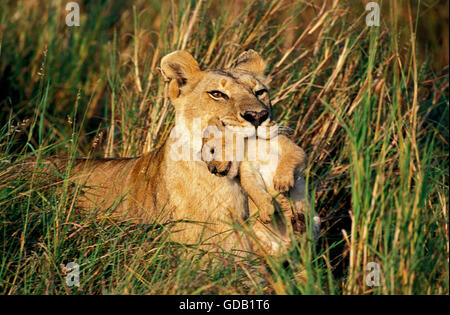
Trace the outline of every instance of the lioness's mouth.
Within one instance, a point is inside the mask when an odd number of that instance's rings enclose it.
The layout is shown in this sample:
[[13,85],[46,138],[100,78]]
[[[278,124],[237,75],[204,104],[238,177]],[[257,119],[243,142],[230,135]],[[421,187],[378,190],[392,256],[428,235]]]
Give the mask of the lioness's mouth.
[[236,135],[239,135],[245,138],[251,137],[252,136],[256,133],[256,129],[254,125],[253,125],[249,122],[245,120],[241,121],[238,119],[222,118],[221,121],[222,123],[228,131]]

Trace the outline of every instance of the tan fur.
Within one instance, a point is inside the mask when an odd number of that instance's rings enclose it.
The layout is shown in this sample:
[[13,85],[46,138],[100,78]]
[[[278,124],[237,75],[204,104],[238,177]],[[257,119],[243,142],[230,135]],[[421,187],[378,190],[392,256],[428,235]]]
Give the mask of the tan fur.
[[[205,162],[194,158],[200,155],[201,145],[201,135],[194,134],[194,124],[199,123],[202,131],[212,117],[218,117],[229,126],[235,128],[255,128],[243,116],[247,111],[262,112],[272,110],[264,81],[263,73],[265,64],[262,58],[254,51],[248,51],[241,55],[233,68],[222,70],[201,70],[195,59],[187,51],[176,51],[165,56],[161,61],[161,71],[165,80],[169,82],[169,97],[175,109],[175,127],[184,126],[190,133],[191,160],[174,160],[172,148],[177,144],[177,138],[169,138],[161,149],[139,157],[130,159],[90,160],[77,160],[72,171],[73,180],[84,187],[77,204],[83,208],[98,211],[100,216],[106,211],[113,215],[130,217],[146,223],[155,220],[162,222],[184,220],[192,221],[177,224],[172,235],[174,241],[191,244],[203,244],[204,248],[232,251],[255,251],[244,234],[233,228],[237,224],[246,228],[246,221],[249,215],[247,196],[239,182],[232,178],[215,176],[209,172]],[[227,98],[215,98],[208,92],[217,90],[225,94]],[[260,126],[268,125],[270,119],[266,119]]]

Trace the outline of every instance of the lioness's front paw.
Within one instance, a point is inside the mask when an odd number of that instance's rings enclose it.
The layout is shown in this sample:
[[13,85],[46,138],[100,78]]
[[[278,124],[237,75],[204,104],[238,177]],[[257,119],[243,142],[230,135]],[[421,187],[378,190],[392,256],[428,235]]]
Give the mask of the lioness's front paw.
[[289,191],[293,186],[294,184],[294,177],[292,174],[290,175],[275,176],[273,180],[274,186],[275,189],[281,193]]

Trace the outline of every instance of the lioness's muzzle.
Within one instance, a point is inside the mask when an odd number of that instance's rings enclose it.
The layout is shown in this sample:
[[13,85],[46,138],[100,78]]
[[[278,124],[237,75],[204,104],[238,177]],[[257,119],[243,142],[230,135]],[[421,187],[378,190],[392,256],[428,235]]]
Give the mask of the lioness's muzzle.
[[249,122],[255,126],[256,128],[261,125],[264,121],[268,119],[269,115],[269,111],[267,110],[263,110],[259,112],[253,111],[246,111],[243,115],[241,114],[242,117]]

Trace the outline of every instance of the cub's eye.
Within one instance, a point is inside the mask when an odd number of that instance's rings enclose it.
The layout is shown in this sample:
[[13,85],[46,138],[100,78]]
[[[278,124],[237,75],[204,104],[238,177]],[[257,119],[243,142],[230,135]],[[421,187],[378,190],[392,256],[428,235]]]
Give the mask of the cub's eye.
[[224,93],[220,91],[214,90],[213,91],[209,91],[208,93],[212,98],[217,99],[222,99],[220,98],[227,100],[230,98]]
[[262,89],[257,91],[256,90],[255,94],[257,97],[261,96],[268,92],[266,89]]

